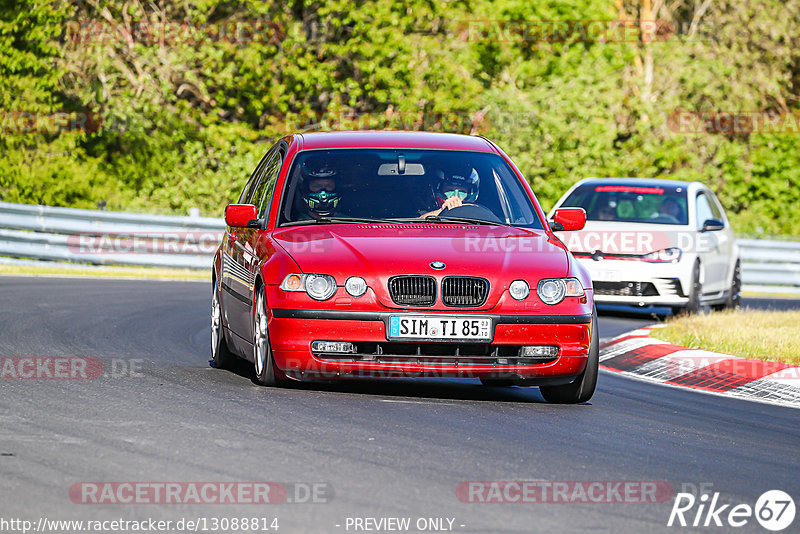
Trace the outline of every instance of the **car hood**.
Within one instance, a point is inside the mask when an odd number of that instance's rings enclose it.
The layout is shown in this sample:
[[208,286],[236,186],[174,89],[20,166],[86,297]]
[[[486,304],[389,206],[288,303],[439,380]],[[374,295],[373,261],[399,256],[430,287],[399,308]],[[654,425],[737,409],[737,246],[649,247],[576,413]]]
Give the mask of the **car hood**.
[[[519,278],[528,280],[533,286],[540,278],[565,276],[569,266],[568,253],[557,240],[550,239],[544,231],[482,225],[380,224],[343,224],[335,225],[306,226],[278,229],[272,236],[287,252],[304,272],[332,274],[341,285],[348,276],[358,275],[384,286],[389,277],[402,274],[416,274],[437,276],[458,275],[480,276],[488,279],[494,288],[505,287],[512,281]],[[431,262],[443,262],[446,267],[437,271],[430,266]]]

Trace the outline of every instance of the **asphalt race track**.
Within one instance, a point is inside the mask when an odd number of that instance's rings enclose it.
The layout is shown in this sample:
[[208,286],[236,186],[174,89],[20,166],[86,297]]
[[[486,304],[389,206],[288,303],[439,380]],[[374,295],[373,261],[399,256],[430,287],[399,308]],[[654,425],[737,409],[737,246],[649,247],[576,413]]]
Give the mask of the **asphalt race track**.
[[[649,532],[689,530],[666,526],[674,498],[658,503],[470,503],[460,501],[455,491],[461,481],[652,481],[669,483],[675,491],[703,487],[706,494],[720,492],[719,502],[754,506],[762,492],[776,488],[800,497],[800,410],[716,396],[641,382],[602,371],[597,392],[590,404],[571,406],[546,405],[536,388],[487,388],[474,381],[432,380],[303,385],[283,390],[256,386],[248,364],[233,373],[209,367],[209,283],[17,277],[0,277],[0,357],[82,356],[101,359],[105,375],[93,380],[0,380],[0,495],[3,518],[84,520],[278,517],[280,533],[354,532],[353,518],[410,517],[413,525],[420,518],[451,518],[454,532],[484,533],[539,532]],[[115,482],[277,481],[297,491],[313,483],[324,484],[326,502],[264,505],[235,504],[83,504],[70,499],[70,486],[87,481]],[[652,322],[650,315],[601,315],[601,337],[606,338]],[[765,532],[753,517],[740,532]]]

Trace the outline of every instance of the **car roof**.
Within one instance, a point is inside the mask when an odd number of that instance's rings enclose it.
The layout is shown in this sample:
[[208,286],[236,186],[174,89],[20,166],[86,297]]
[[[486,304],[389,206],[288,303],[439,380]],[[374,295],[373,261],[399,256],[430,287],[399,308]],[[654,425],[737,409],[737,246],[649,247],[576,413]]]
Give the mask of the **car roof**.
[[577,185],[592,184],[619,185],[643,186],[666,187],[684,187],[688,188],[693,185],[696,186],[702,186],[701,182],[693,182],[665,179],[642,178],[628,177],[611,177],[607,178],[587,178],[580,181]]
[[422,149],[462,150],[497,153],[495,146],[489,141],[482,137],[456,134],[414,131],[335,131],[331,132],[318,132],[297,134],[300,150],[335,148],[389,148]]

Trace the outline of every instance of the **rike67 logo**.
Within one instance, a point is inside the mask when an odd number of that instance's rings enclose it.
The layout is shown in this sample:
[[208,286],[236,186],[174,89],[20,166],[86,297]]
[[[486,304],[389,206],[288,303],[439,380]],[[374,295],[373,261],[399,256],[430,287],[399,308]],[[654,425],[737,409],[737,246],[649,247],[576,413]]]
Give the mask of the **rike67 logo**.
[[711,495],[704,493],[698,497],[691,493],[677,493],[668,521],[666,526],[697,527],[730,527],[739,528],[749,524],[754,519],[764,528],[771,531],[782,531],[791,525],[795,517],[796,510],[794,500],[786,492],[779,490],[770,490],[762,494],[757,500],[754,507],[744,503],[734,505],[730,504],[721,504],[719,500],[720,492],[715,492]]

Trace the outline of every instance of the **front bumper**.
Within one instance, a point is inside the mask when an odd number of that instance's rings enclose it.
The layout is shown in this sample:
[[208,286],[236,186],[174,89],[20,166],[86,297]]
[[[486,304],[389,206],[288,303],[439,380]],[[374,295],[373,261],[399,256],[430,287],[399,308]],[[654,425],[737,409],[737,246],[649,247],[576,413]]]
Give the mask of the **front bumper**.
[[[407,341],[390,341],[386,336],[388,316],[406,313],[419,314],[423,312],[389,311],[376,312],[341,310],[318,310],[281,308],[270,310],[269,332],[276,366],[292,379],[333,379],[353,377],[477,377],[510,378],[526,384],[537,385],[569,383],[585,369],[591,336],[591,315],[498,314],[487,312],[473,312],[475,316],[492,317],[493,339],[488,343],[439,341],[433,342]],[[312,341],[341,341],[353,343],[357,349],[355,353],[337,354],[312,353],[311,346]],[[520,357],[518,349],[524,345],[547,345],[559,347],[557,356],[538,360]],[[466,312],[457,312],[461,316],[471,315]]]
[[595,302],[647,306],[684,306],[688,301],[688,290],[691,286],[691,279],[693,262],[683,258],[678,263],[650,263],[639,261],[602,259],[598,261],[588,258],[576,258],[589,271],[593,284]]

